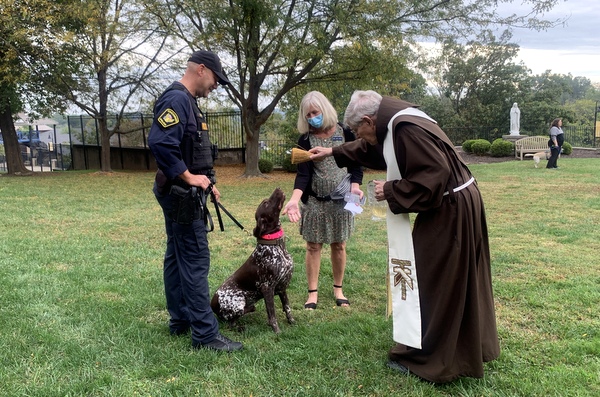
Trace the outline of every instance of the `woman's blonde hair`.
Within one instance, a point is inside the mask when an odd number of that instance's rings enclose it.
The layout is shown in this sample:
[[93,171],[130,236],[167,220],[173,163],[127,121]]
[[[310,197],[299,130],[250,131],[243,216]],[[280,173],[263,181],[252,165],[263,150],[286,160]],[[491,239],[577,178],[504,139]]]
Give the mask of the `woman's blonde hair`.
[[338,115],[330,101],[321,93],[317,91],[311,91],[304,96],[300,104],[298,116],[297,128],[299,133],[303,134],[309,131],[310,127],[307,121],[306,115],[309,107],[313,106],[319,109],[323,116],[323,123],[322,128],[327,129],[331,128],[338,123]]

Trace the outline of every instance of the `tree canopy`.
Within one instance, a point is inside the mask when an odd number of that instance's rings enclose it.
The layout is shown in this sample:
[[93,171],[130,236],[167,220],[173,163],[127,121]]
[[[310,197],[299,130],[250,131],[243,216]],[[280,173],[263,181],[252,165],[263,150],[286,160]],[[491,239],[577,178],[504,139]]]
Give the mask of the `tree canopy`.
[[[85,23],[72,39],[64,44],[65,48],[73,57],[73,62],[79,66],[76,84],[69,81],[58,80],[55,87],[66,99],[97,120],[99,128],[102,151],[101,160],[102,171],[111,171],[110,160],[110,137],[116,133],[125,134],[134,132],[121,123],[123,114],[132,110],[143,111],[162,88],[161,74],[176,51],[168,33],[162,27],[160,23],[147,15],[145,2],[137,0],[89,0],[80,2],[77,13]],[[117,115],[116,122],[112,125],[108,124],[109,115]]]
[[[525,65],[514,63],[518,52],[518,46],[510,43],[510,34],[506,32],[498,40],[487,30],[474,40],[462,45],[451,39],[444,42],[440,54],[428,63],[429,74],[439,96],[440,103],[451,108],[452,117],[445,120],[445,127],[472,126],[501,126],[507,122],[506,117],[513,103],[522,101],[529,85],[528,70]],[[434,106],[430,111],[433,117],[442,110],[444,106]]]
[[264,124],[285,95],[296,87],[309,83],[347,81],[358,76],[368,88],[375,88],[380,74],[367,74],[371,62],[386,58],[385,48],[401,48],[406,43],[425,37],[444,37],[474,33],[489,24],[524,25],[535,28],[542,28],[552,23],[534,18],[537,14],[550,9],[556,0],[530,1],[534,12],[528,16],[501,16],[496,12],[497,0],[464,1],[460,0],[412,0],[401,2],[382,0],[365,1],[361,0],[232,0],[228,1],[184,0],[153,0],[152,11],[192,49],[202,48],[215,51],[224,59],[232,84],[228,89],[229,96],[241,110],[246,134],[246,176],[259,175],[258,164],[260,126]]
[[64,97],[51,88],[58,74],[66,80],[72,81],[74,66],[61,46],[80,26],[80,22],[74,15],[72,8],[76,1],[72,0],[51,1],[47,0],[18,0],[10,1],[2,0],[0,10],[0,127],[5,147],[8,172],[12,174],[28,172],[23,163],[12,117],[23,110],[27,106],[35,116],[46,115],[52,110],[65,108]]
[[[113,133],[127,133],[118,123],[110,129],[106,122],[108,112],[121,114],[134,108],[149,110],[150,103],[170,82],[170,72],[183,69],[186,57],[194,50],[202,48],[218,52],[232,83],[225,91],[231,102],[241,110],[246,138],[246,176],[261,175],[258,166],[260,128],[278,106],[293,110],[304,93],[312,89],[323,91],[341,111],[354,89],[374,89],[384,94],[400,96],[409,100],[425,97],[426,80],[413,70],[414,58],[409,45],[425,38],[445,41],[445,62],[448,67],[442,74],[445,107],[464,117],[464,108],[492,123],[489,115],[508,105],[497,98],[516,95],[532,82],[522,78],[527,69],[510,61],[519,48],[509,44],[505,37],[496,43],[490,35],[477,35],[490,26],[519,26],[542,30],[559,22],[539,18],[559,0],[522,1],[532,7],[526,15],[499,15],[497,5],[511,0],[412,0],[401,2],[385,0],[231,0],[227,1],[187,0],[62,0],[58,1],[36,0],[1,1],[0,18],[3,45],[0,54],[0,89],[0,108],[13,115],[27,103],[34,108],[43,109],[31,100],[37,95],[52,106],[51,98],[64,98],[98,120],[102,138],[102,170],[110,170],[109,138]],[[579,81],[571,87],[573,96],[585,91],[586,81]],[[471,37],[469,50],[458,45],[458,37]],[[45,83],[34,93],[29,86],[41,81]],[[468,60],[460,62],[460,56],[467,54]],[[515,88],[515,80],[524,86]]]

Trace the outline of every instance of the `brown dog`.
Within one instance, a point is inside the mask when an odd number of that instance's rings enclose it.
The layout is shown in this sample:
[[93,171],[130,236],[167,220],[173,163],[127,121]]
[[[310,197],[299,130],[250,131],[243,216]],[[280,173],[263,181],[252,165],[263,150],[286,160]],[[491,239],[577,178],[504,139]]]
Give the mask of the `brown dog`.
[[291,279],[293,268],[293,261],[285,247],[284,240],[279,218],[285,199],[285,195],[281,189],[277,188],[268,199],[262,201],[255,212],[256,224],[253,234],[257,239],[257,244],[255,250],[241,267],[236,271],[218,288],[213,297],[211,303],[212,310],[220,319],[228,322],[231,327],[235,326],[236,321],[245,314],[254,311],[256,302],[264,298],[268,319],[268,323],[276,333],[280,332],[274,308],[274,296],[278,295],[282,303],[283,309],[290,324],[294,323],[286,291]]

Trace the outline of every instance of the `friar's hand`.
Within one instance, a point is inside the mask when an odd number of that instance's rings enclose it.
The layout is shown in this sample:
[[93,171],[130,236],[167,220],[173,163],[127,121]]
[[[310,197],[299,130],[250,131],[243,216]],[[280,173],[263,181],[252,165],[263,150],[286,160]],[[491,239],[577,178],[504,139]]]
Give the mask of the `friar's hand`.
[[327,148],[316,146],[318,147],[311,148],[308,153],[311,153],[310,159],[314,161],[315,160],[317,161],[322,160],[326,157],[331,156],[332,154],[332,148]]
[[375,187],[374,191],[376,200],[379,201],[385,200],[384,187],[384,186],[386,182],[385,180],[375,180],[374,183],[375,183]]

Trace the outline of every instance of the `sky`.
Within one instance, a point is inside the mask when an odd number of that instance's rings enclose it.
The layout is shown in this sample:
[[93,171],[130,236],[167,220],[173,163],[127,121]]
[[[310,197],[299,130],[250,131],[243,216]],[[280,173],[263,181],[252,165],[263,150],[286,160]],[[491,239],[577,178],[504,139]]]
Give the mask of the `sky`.
[[[560,0],[553,10],[543,17],[547,19],[568,18],[565,24],[540,32],[524,29],[514,29],[511,41],[520,46],[518,60],[523,61],[534,75],[540,74],[549,69],[555,74],[570,74],[574,77],[581,76],[587,77],[594,83],[600,84],[600,31],[598,19],[600,18],[600,0]],[[515,0],[509,9],[518,14],[521,8],[519,0]]]

